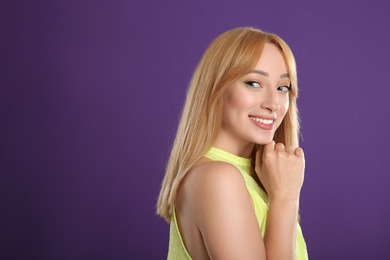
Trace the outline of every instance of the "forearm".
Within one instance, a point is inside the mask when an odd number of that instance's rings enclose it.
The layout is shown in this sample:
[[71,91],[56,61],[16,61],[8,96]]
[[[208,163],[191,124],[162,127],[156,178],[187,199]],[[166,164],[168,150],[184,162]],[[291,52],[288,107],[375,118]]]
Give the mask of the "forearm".
[[298,217],[299,199],[275,198],[270,197],[269,210],[268,209],[267,223],[264,241],[266,251],[267,259],[270,260],[276,259],[280,260],[291,259],[295,259],[296,234]]

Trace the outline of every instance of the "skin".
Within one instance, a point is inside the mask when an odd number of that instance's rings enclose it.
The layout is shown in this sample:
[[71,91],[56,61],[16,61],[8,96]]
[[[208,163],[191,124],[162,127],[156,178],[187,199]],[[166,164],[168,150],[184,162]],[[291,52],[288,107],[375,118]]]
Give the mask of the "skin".
[[[266,44],[261,57],[253,71],[229,85],[224,94],[223,121],[221,130],[213,146],[239,156],[249,158],[255,143],[263,145],[256,155],[255,170],[267,191],[269,198],[269,206],[266,235],[263,239],[255,214],[253,202],[246,188],[243,177],[236,167],[226,162],[216,162],[203,157],[191,168],[180,187],[177,196],[176,209],[181,235],[187,250],[193,259],[294,259],[299,198],[304,175],[304,155],[301,148],[294,149],[272,141],[275,131],[282,121],[288,109],[289,103],[288,87],[290,83],[287,73],[287,67],[281,51],[272,44]],[[253,116],[274,120],[272,124],[265,127],[255,123],[250,117]]]

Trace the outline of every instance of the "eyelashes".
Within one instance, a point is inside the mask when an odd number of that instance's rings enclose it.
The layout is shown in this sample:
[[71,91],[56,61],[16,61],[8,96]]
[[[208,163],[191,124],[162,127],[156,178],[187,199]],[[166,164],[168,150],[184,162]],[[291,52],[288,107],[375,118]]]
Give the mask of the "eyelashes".
[[261,84],[259,82],[253,81],[248,81],[244,82],[244,83],[252,87],[257,88],[261,87]]
[[283,92],[287,92],[291,91],[291,87],[289,86],[280,86],[282,87],[278,87],[278,91],[279,90]]
[[[253,88],[258,88],[262,87],[261,83],[260,83],[256,81],[245,81],[244,83],[249,86]],[[291,87],[286,85],[287,86],[281,86],[276,89],[283,92],[289,92],[291,91]]]

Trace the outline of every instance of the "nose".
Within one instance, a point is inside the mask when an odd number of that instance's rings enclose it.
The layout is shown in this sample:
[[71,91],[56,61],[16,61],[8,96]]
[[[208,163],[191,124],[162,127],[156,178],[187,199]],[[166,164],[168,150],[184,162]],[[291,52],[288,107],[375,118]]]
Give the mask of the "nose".
[[280,109],[280,106],[278,98],[278,94],[276,89],[268,89],[265,94],[265,97],[262,103],[261,102],[261,107],[268,110],[272,112],[276,111]]

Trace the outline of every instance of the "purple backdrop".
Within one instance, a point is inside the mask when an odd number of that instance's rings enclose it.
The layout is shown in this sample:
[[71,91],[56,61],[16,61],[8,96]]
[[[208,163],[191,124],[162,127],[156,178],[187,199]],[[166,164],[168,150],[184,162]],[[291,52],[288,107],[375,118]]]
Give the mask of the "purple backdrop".
[[175,132],[189,79],[204,50],[215,37],[229,29],[242,26],[253,26],[280,35],[292,48],[297,60],[300,93],[299,104],[302,120],[303,146],[306,156],[306,176],[301,198],[302,227],[311,259],[389,259],[388,244],[390,238],[389,175],[389,123],[386,114],[390,92],[387,80],[390,70],[389,2],[385,1],[201,1],[127,1],[12,1],[1,8],[1,52],[0,133],[1,259],[165,259],[167,254],[169,225],[155,215],[155,204],[169,151]]

